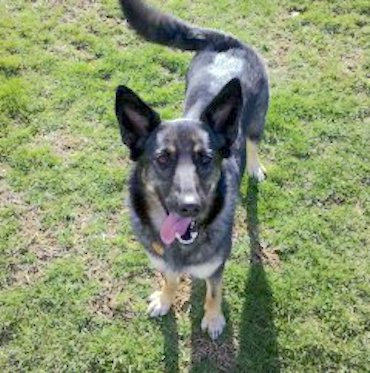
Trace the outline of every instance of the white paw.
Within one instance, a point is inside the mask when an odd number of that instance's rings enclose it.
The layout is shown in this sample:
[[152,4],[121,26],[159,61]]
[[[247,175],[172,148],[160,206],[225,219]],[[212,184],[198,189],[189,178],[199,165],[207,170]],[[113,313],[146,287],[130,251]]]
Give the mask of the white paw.
[[264,168],[258,164],[248,167],[248,172],[249,176],[254,177],[258,182],[262,182],[266,177]]
[[151,317],[154,317],[163,316],[167,314],[171,306],[171,301],[166,299],[167,298],[163,295],[161,291],[156,291],[149,297],[149,301],[150,301],[148,308],[148,312]]
[[201,323],[201,327],[203,331],[208,331],[209,336],[214,340],[218,338],[221,334],[226,324],[225,318],[224,317],[222,313],[221,313],[214,316],[210,317],[206,315],[203,318]]

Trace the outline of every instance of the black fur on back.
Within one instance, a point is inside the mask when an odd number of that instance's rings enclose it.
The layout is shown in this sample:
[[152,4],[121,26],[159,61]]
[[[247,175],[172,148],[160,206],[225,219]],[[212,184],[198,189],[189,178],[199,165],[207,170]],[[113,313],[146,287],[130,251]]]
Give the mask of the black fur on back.
[[161,12],[147,5],[142,0],[120,0],[120,4],[129,24],[134,28],[136,32],[148,41],[185,50],[196,51],[200,51],[206,49],[216,51],[224,51],[233,48],[242,48],[242,43],[231,36],[226,35],[218,31],[196,27],[188,24],[170,15]]

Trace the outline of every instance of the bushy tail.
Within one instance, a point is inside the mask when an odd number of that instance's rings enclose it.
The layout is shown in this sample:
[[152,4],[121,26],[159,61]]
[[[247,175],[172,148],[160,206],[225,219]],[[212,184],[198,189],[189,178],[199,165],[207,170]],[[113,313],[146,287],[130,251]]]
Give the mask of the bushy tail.
[[235,48],[239,48],[243,45],[237,39],[219,32],[212,30],[199,28],[188,24],[170,15],[161,12],[147,5],[141,0],[120,0],[121,7],[129,23],[136,31],[140,35],[148,41],[185,50],[199,51],[207,48],[213,50],[220,51]]

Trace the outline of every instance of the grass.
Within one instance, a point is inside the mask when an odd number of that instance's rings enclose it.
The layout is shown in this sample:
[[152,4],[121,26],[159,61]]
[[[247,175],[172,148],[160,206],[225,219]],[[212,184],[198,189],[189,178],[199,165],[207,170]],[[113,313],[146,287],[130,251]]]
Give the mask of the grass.
[[366,0],[338,1],[229,1],[151,0],[191,22],[228,31],[256,47],[268,62],[272,91],[271,104],[261,156],[268,171],[268,180],[259,186],[247,178],[243,181],[232,256],[226,267],[224,309],[229,323],[219,342],[211,342],[200,330],[204,284],[185,278],[173,313],[159,321],[149,319],[146,314],[146,298],[161,279],[148,265],[145,254],[133,237],[124,203],[130,166],[126,149],[121,146],[113,109],[115,86],[126,83],[156,107],[164,118],[180,116],[183,101],[184,77],[191,55],[145,43],[126,27],[115,0],[64,2],[5,0],[0,2],[0,133],[0,371],[5,372],[217,372],[364,372],[369,370],[370,328],[369,224],[370,166],[369,73],[370,7]]

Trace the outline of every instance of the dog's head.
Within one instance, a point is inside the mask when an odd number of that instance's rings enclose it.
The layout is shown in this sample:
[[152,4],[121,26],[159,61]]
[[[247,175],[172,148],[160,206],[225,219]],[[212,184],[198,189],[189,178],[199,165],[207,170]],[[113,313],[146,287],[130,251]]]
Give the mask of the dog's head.
[[233,79],[228,83],[206,108],[198,120],[188,119],[180,119],[169,121],[161,121],[160,116],[145,103],[131,90],[123,86],[118,87],[116,94],[116,114],[120,125],[120,129],[123,142],[129,147],[132,160],[136,161],[152,191],[158,198],[167,212],[168,216],[161,229],[161,236],[165,243],[171,243],[175,237],[183,234],[190,239],[182,241],[191,242],[191,229],[197,221],[204,219],[214,198],[216,188],[220,179],[222,159],[230,156],[230,149],[238,134],[238,119],[242,103],[242,94],[239,79]]

